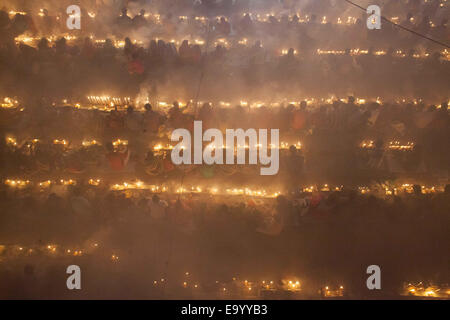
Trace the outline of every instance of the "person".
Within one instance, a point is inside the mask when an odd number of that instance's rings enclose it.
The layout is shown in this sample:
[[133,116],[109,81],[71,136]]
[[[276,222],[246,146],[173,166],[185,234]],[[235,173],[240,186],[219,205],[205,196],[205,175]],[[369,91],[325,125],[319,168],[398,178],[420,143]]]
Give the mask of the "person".
[[183,40],[183,41],[180,47],[179,48],[179,55],[182,61],[184,62],[188,62],[191,56],[191,51],[188,40]]
[[167,201],[166,203],[163,199],[162,201],[159,196],[155,194],[156,195],[153,195],[151,200],[148,201],[148,206],[150,210],[150,214],[153,219],[159,220],[163,219],[166,215],[166,210],[168,206]]
[[146,103],[144,106],[145,111],[143,115],[143,124],[144,132],[146,132],[155,133],[157,130],[161,122],[161,115],[157,112],[153,111],[152,105],[150,103]]
[[291,121],[291,128],[295,130],[301,130],[305,128],[306,128],[308,115],[306,111],[306,104],[303,100],[300,106],[300,110],[294,110],[292,114]]
[[149,150],[146,154],[143,164],[145,173],[151,176],[157,175],[161,173],[162,169],[162,164],[159,159],[155,156],[152,150]]
[[247,34],[247,35],[252,33],[253,23],[249,14],[247,13],[246,13],[239,23],[239,28],[242,34]]
[[125,40],[124,53],[131,61],[138,57],[133,57],[134,54],[136,54],[136,46],[134,45],[129,37],[126,37]]
[[130,75],[139,75],[137,76],[144,74],[145,70],[145,69],[144,65],[137,52],[133,52],[131,55],[131,58],[128,65],[128,71]]
[[304,162],[304,158],[302,154],[301,150],[297,150],[296,146],[292,145],[289,148],[289,154],[286,160],[286,164],[287,172],[286,170],[287,177],[288,191],[294,191],[299,183],[301,183],[303,178]]
[[130,133],[131,134],[137,133],[140,129],[142,120],[140,114],[134,111],[134,106],[130,105],[127,108],[127,114],[126,112],[125,122],[126,126]]
[[173,107],[169,110],[168,115],[169,120],[172,126],[177,127],[178,127],[181,125],[182,111],[179,106],[179,103],[176,101],[173,102]]
[[124,127],[124,121],[123,117],[117,109],[117,106],[115,106],[115,109],[111,111],[105,120],[106,122],[106,127],[112,131],[116,132],[122,130]]
[[231,33],[231,26],[229,22],[223,17],[222,18],[221,16],[220,21],[217,25],[217,31],[218,35],[227,36]]
[[123,8],[119,17],[117,21],[117,24],[122,28],[126,28],[130,27],[132,23],[132,19],[128,16],[128,12],[127,8]]
[[113,146],[111,142],[106,145],[106,147],[108,152],[106,156],[107,159],[109,164],[110,168],[115,171],[120,171],[124,169],[127,165],[130,157],[130,151],[128,148],[123,152],[115,151]]
[[135,29],[143,27],[147,25],[147,21],[145,17],[145,11],[146,10],[142,9],[139,14],[134,17],[132,22]]

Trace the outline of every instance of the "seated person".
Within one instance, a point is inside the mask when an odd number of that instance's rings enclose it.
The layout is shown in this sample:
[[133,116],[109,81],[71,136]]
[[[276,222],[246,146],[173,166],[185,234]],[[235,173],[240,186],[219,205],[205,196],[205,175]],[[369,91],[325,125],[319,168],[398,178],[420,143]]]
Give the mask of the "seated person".
[[106,145],[107,151],[108,152],[106,156],[106,157],[108,161],[110,168],[116,171],[120,171],[124,169],[126,166],[129,160],[130,156],[130,151],[127,146],[125,151],[123,152],[115,151],[113,146],[111,142]]

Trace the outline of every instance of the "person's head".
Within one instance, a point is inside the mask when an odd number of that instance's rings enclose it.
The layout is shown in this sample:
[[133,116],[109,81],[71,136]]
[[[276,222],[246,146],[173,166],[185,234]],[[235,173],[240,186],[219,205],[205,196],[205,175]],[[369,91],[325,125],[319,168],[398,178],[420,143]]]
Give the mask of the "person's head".
[[41,39],[38,44],[38,48],[41,50],[50,48],[49,47],[49,42],[47,38],[41,38]]
[[145,111],[150,112],[148,111],[152,111],[152,105],[150,103],[146,103],[144,106]]
[[415,195],[420,195],[422,193],[421,186],[419,185],[413,185],[413,190]]
[[122,8],[121,12],[123,16],[126,16],[128,12],[127,8]]
[[141,9],[140,11],[140,15],[143,16],[145,16],[145,12],[146,13],[145,9]]
[[295,154],[297,151],[296,147],[293,145],[292,144],[289,148],[290,154]]
[[131,105],[130,104],[127,108],[127,114],[133,114],[134,110],[134,107]]
[[444,189],[444,193],[448,195],[450,195],[450,184],[446,184]]
[[176,109],[179,109],[179,105],[178,101],[174,101],[173,103],[173,107]]
[[348,99],[348,103],[350,104],[354,104],[355,100],[355,97],[353,96],[349,96]]
[[303,101],[300,102],[300,108],[301,110],[305,110],[307,106],[307,102],[303,100]]
[[201,110],[204,111],[209,111],[211,110],[211,106],[210,103],[206,102],[202,105]]
[[104,47],[106,48],[110,48],[114,47],[113,44],[112,40],[110,39],[106,39],[105,42]]
[[160,200],[159,196],[155,194],[155,195],[152,196],[152,202],[156,204],[160,202]]
[[276,19],[275,16],[271,15],[269,17],[269,22],[273,23],[274,24],[278,23],[277,17]]

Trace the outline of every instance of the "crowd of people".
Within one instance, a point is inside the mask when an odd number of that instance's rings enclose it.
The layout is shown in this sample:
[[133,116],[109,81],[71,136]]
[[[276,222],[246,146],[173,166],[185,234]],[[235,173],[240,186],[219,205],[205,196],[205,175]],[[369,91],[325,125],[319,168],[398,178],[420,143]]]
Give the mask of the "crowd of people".
[[[152,96],[189,99],[196,95],[199,79],[204,78],[201,88],[201,96],[207,100],[226,100],[231,96],[258,99],[275,99],[310,95],[314,96],[345,95],[352,93],[374,98],[380,96],[392,99],[398,97],[422,98],[435,102],[448,99],[448,93],[449,51],[444,47],[385,22],[381,30],[368,30],[363,19],[349,25],[321,22],[321,18],[315,18],[314,8],[304,9],[309,20],[304,23],[296,22],[298,17],[293,14],[284,18],[268,18],[270,22],[257,22],[255,17],[235,11],[237,22],[230,17],[222,16],[207,23],[202,19],[173,17],[174,21],[160,17],[155,26],[141,27],[129,27],[134,22],[139,25],[151,18],[143,12],[132,19],[126,9],[113,11],[98,7],[96,12],[108,16],[110,20],[97,16],[100,25],[108,30],[102,33],[99,26],[72,31],[66,29],[64,16],[56,20],[46,9],[37,16],[34,10],[10,15],[8,9],[0,10],[0,42],[2,91],[4,95],[59,97],[85,96],[93,94],[92,87],[98,92],[115,92],[130,96],[141,94]],[[429,1],[416,5],[411,1],[412,13],[404,12],[398,17],[411,30],[445,42],[448,33],[445,18],[446,7],[440,7],[438,1]],[[430,22],[425,12],[441,17],[441,21]],[[182,28],[192,20],[194,29],[187,31]],[[341,5],[331,9],[342,12]],[[287,28],[283,23],[295,24]],[[87,16],[84,21],[95,19]],[[269,98],[266,92],[273,92]],[[430,5],[435,9],[426,9]]]
[[[39,297],[122,298],[227,297],[235,277],[251,281],[301,279],[308,297],[317,297],[317,290],[330,282],[344,286],[347,297],[372,297],[365,288],[366,266],[376,263],[389,272],[383,273],[383,298],[398,295],[403,281],[426,281],[442,284],[448,283],[448,230],[450,206],[450,117],[449,110],[450,52],[439,44],[420,37],[416,33],[444,42],[448,40],[446,0],[416,0],[386,1],[381,13],[413,33],[384,22],[381,30],[367,30],[366,13],[351,7],[344,1],[246,0],[198,1],[78,1],[82,10],[82,30],[66,30],[66,1],[7,1],[0,9],[0,246],[0,285],[0,298],[34,298]],[[257,165],[174,165],[171,160],[171,132],[179,127],[193,131],[194,120],[201,120],[204,128],[280,129],[280,170],[276,176],[261,176]],[[76,263],[89,268],[85,290],[76,297],[65,289],[65,265]],[[246,188],[268,191],[249,193]]]
[[[141,191],[126,193],[90,186],[75,186],[63,193],[36,192],[26,189],[13,194],[1,188],[1,238],[0,257],[2,261],[0,273],[3,277],[1,298],[32,297],[69,297],[61,282],[64,277],[65,264],[78,264],[86,271],[83,290],[78,297],[91,298],[144,298],[197,297],[196,292],[220,298],[231,297],[221,292],[224,285],[229,291],[234,277],[258,283],[263,279],[278,281],[294,276],[300,279],[308,297],[320,297],[315,290],[330,283],[344,285],[349,297],[363,297],[369,294],[365,289],[365,268],[375,261],[387,271],[383,278],[383,297],[399,296],[402,282],[426,281],[442,285],[449,279],[446,249],[450,190],[447,185],[444,193],[425,195],[416,187],[413,194],[404,194],[383,199],[349,190],[302,194],[296,199],[281,196],[276,199],[257,200],[250,197],[230,198],[207,197],[200,195],[173,197],[165,194],[157,195]],[[194,284],[203,286],[195,291]],[[24,285],[29,280],[36,285]],[[130,288],[124,294],[123,285]],[[182,279],[188,271],[191,275]]]
[[[270,177],[270,183],[282,185],[284,190],[316,183],[351,184],[368,184],[372,181],[390,180],[411,178],[422,183],[434,183],[448,177],[450,158],[449,150],[446,146],[446,140],[450,133],[450,122],[447,103],[436,106],[428,106],[421,102],[395,104],[371,102],[356,104],[354,97],[349,97],[347,102],[339,101],[310,107],[305,100],[297,106],[288,103],[276,108],[263,106],[254,109],[242,106],[222,107],[206,103],[197,110],[192,107],[180,107],[178,101],[166,110],[155,111],[148,102],[144,107],[144,111],[137,111],[131,104],[122,111],[116,109],[109,112],[81,109],[71,106],[55,107],[46,102],[29,107],[1,110],[3,137],[1,142],[3,159],[2,175],[16,178],[32,178],[44,180],[54,177],[88,179],[101,173],[114,179],[135,178],[159,181],[184,175],[186,179],[244,181],[251,179],[262,182],[263,177],[257,177],[257,166],[245,165],[224,166],[196,165],[178,167],[171,164],[171,148],[176,144],[170,141],[171,133],[175,128],[186,128],[192,132],[194,120],[201,120],[204,129],[217,128],[223,131],[228,128],[280,128],[280,173],[275,177]],[[121,139],[125,145],[114,145]]]

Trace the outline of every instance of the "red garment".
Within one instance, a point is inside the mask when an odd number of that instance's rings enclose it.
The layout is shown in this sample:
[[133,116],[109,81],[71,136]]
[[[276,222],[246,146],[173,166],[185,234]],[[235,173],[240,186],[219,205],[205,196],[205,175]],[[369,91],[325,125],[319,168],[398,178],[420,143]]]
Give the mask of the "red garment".
[[127,154],[125,153],[113,152],[107,155],[107,158],[109,162],[111,169],[119,171],[123,169],[125,166],[125,161],[127,157]]
[[171,171],[175,169],[175,167],[173,163],[170,158],[165,158],[163,162],[164,168],[166,172],[167,172]]
[[143,74],[145,70],[143,65],[141,61],[139,60],[134,60],[129,63],[129,67],[128,69],[130,74]]
[[291,127],[294,129],[303,129],[306,123],[306,116],[307,118],[306,112],[300,111],[295,111],[293,114],[292,120],[291,123]]

